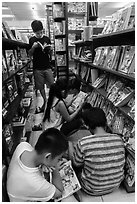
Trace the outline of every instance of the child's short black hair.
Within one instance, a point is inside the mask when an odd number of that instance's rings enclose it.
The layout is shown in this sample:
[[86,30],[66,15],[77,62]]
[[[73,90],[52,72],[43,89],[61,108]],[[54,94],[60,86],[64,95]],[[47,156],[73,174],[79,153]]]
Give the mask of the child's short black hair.
[[42,133],[39,137],[37,142],[35,146],[35,150],[36,150],[38,154],[41,154],[48,151],[51,153],[52,157],[53,158],[61,154],[67,150],[68,148],[68,142],[64,135],[57,129],[55,128],[49,128],[42,132]]
[[38,31],[43,30],[43,26],[42,22],[38,20],[34,20],[31,24],[31,25],[33,32],[37,32]]
[[91,107],[90,109],[83,111],[82,116],[83,119],[86,125],[90,127],[91,130],[93,130],[97,127],[101,127],[105,128],[107,122],[105,114],[103,110],[97,107]]

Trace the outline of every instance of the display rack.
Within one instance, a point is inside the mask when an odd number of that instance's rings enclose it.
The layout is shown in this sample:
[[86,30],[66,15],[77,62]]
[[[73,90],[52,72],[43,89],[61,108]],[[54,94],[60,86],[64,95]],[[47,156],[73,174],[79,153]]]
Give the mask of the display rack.
[[[121,125],[117,133],[121,134],[126,147],[126,156],[125,175],[124,184],[127,192],[135,192],[135,173],[134,175],[135,167],[135,158],[133,155],[135,154],[135,150],[131,148],[130,141],[134,140],[135,134],[134,130],[135,122],[133,115],[129,114],[129,111],[134,107],[128,105],[130,99],[123,105],[119,106],[115,105],[108,97],[108,93],[106,90],[107,84],[108,86],[108,81],[110,77],[117,81],[121,81],[125,87],[130,87],[135,94],[135,74],[133,70],[133,73],[127,74],[117,70],[113,69],[109,69],[104,66],[94,65],[95,53],[95,49],[99,47],[116,46],[125,46],[129,45],[134,46],[135,44],[135,29],[134,28],[121,31],[103,35],[98,36],[92,38],[92,41],[82,42],[76,43],[77,46],[82,47],[87,46],[85,45],[91,46],[92,54],[93,52],[92,58],[92,62],[85,61],[79,57],[73,57],[77,65],[77,72],[76,76],[81,79],[83,83],[84,83],[91,88],[91,97],[90,99],[93,106],[97,106],[103,108],[109,122],[109,127],[111,130],[111,132],[114,132],[114,124]],[[100,87],[94,87],[94,82],[92,79],[94,73],[91,70],[96,71],[97,75],[96,75],[95,79],[103,75],[106,77],[106,82]],[[122,118],[124,123],[118,123],[116,117]],[[134,96],[133,93],[131,100]],[[84,74],[81,72],[84,70]],[[128,151],[129,148],[132,151]],[[135,66],[134,64],[131,66]]]
[[[68,25],[67,8],[67,3],[63,2],[54,2],[53,5],[53,11],[54,27],[54,31],[55,49],[55,66],[57,74],[57,78],[62,78],[62,77],[67,79],[68,80],[69,75],[68,58]],[[55,31],[56,29],[56,33]]]
[[[20,42],[18,41],[5,38],[2,38],[2,49],[3,57],[5,61],[5,66],[4,64],[2,68],[4,72],[7,71],[6,79],[5,77],[2,82],[2,87],[4,88],[4,92],[2,92],[2,102],[3,100],[2,107],[2,162],[7,166],[12,155],[23,134],[23,127],[20,127],[17,132],[15,127],[12,126],[12,120],[13,118],[16,114],[20,105],[20,103],[29,85],[29,81],[27,81],[26,77],[25,79],[27,71],[30,67],[30,63],[31,61],[27,53],[29,46],[27,43]],[[14,60],[16,61],[9,62],[7,58],[6,51],[10,51],[9,52],[10,55],[13,51],[13,56],[15,53]],[[10,68],[8,63],[14,63],[13,68],[14,66],[14,71],[10,73]],[[17,75],[22,74],[23,78],[21,79],[24,81],[18,81],[17,76]],[[25,112],[24,113],[26,117],[29,110],[25,108]],[[8,83],[12,83],[9,86],[8,88]],[[20,62],[18,62],[18,57],[20,60]],[[20,64],[17,63],[22,63]],[[14,85],[13,87],[11,86]]]

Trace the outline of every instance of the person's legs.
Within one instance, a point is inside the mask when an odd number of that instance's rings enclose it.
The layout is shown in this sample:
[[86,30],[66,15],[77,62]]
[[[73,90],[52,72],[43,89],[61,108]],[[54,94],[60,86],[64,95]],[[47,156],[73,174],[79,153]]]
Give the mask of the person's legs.
[[45,80],[45,84],[46,84],[49,89],[51,85],[52,84],[54,83],[54,79],[53,74],[51,69],[48,69],[44,71]]

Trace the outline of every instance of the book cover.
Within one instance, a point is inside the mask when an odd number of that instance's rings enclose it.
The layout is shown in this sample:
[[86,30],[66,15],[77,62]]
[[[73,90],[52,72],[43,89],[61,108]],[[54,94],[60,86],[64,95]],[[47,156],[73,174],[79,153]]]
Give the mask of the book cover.
[[135,120],[135,104],[134,104],[131,109],[128,113],[129,116],[134,120]]
[[107,57],[109,53],[110,47],[103,47],[102,50],[101,55],[98,61],[98,65],[101,66],[103,66],[105,62],[106,58]]
[[10,79],[7,83],[7,87],[8,93],[7,91],[10,102],[12,102],[16,97],[18,95],[17,90],[17,86],[14,78],[12,79]]
[[89,103],[92,104],[90,105],[94,107],[95,102],[97,98],[97,92],[95,92],[97,91],[93,92],[93,96],[92,97],[89,101]]
[[115,83],[110,89],[109,93],[107,95],[108,99],[112,102],[114,102],[116,100],[118,91],[123,87],[123,83],[120,81],[116,81]]
[[4,80],[8,78],[8,71],[7,67],[6,60],[3,53],[2,54],[2,80]]
[[65,40],[67,39],[63,38],[61,39],[55,39],[55,50],[58,51],[65,51],[66,49],[66,41]]
[[63,22],[54,22],[54,35],[64,35],[65,33],[65,21],[61,21]]
[[126,87],[122,88],[122,89],[118,91],[117,96],[117,98],[113,102],[115,106],[120,107],[126,105],[128,102],[132,97],[134,93],[134,90],[129,87]]
[[8,25],[6,21],[2,21],[3,27],[3,29],[6,33],[9,39],[14,40],[16,40]]
[[9,74],[9,76],[10,76],[15,73],[16,69],[16,62],[15,57],[13,51],[14,50],[5,50],[5,54],[6,58],[7,66]]
[[121,114],[116,114],[113,121],[112,128],[113,133],[122,134],[124,126],[124,116]]
[[127,118],[124,118],[124,125],[123,132],[122,133],[124,142],[127,143],[129,139],[131,136],[131,132],[133,128],[134,124],[132,121]]
[[135,52],[135,46],[131,46],[129,45],[127,46],[126,46],[124,50],[122,62],[119,64],[118,71],[125,72],[123,73],[128,73],[130,68],[130,66],[134,58]]
[[66,54],[62,55],[58,55],[57,53],[56,58],[57,62],[57,66],[66,66]]
[[110,92],[112,87],[115,83],[116,82],[116,78],[114,77],[109,77],[108,82],[106,85],[106,88],[105,89],[107,93],[107,97]]
[[104,75],[99,76],[92,85],[93,87],[98,88],[102,87],[104,85],[106,77],[106,75],[102,74]]
[[135,94],[133,94],[133,95],[129,101],[127,105],[130,109],[131,108],[135,105]]
[[60,197],[57,199],[55,199],[55,202],[61,201],[63,199],[71,195],[79,190],[80,190],[81,186],[73,169],[71,163],[71,161],[69,161],[65,163],[64,162],[63,167],[62,165],[59,171],[62,181],[64,189],[62,194],[61,197]]
[[117,109],[115,107],[110,105],[110,109],[108,110],[107,117],[107,122],[108,126],[111,126],[111,124],[114,125],[112,124],[114,119],[114,118],[117,111]]
[[53,18],[64,17],[64,9],[62,4],[53,4]]

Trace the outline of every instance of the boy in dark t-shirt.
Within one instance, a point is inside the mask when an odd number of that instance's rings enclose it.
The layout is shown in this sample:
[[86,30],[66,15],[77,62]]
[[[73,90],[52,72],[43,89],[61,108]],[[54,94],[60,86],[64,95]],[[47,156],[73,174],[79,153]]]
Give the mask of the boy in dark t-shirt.
[[49,88],[51,84],[54,83],[54,79],[52,71],[50,65],[50,55],[51,47],[50,45],[51,43],[49,38],[43,34],[43,26],[41,21],[35,20],[30,24],[35,35],[29,39],[29,44],[30,48],[29,53],[33,58],[33,70],[34,74],[35,86],[36,91],[39,89],[44,101],[42,107],[36,108],[36,113],[39,113],[44,111],[46,100],[46,95],[44,87],[45,82],[46,84]]

